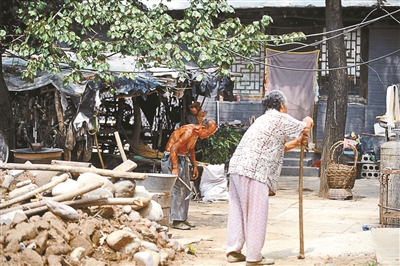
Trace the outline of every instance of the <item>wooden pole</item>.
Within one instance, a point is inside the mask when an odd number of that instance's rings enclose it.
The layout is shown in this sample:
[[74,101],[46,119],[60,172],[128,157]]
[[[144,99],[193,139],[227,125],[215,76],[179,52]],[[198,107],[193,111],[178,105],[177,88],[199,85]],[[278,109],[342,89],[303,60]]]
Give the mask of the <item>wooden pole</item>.
[[300,247],[300,251],[298,256],[296,257],[299,259],[303,259],[305,258],[304,249],[304,241],[303,220],[303,168],[304,158],[305,144],[302,142],[300,154],[299,176],[299,221]]
[[[65,201],[61,203],[68,205],[74,208],[82,208],[90,206],[116,205],[130,205],[133,210],[139,210],[148,205],[152,198],[135,197],[137,198],[107,198],[81,199],[73,201]],[[30,216],[39,214],[44,212],[48,210],[48,206],[42,206],[32,209],[28,210],[24,210],[25,215]]]
[[135,210],[141,209],[149,204],[151,200],[151,198],[138,197],[134,197],[132,198],[104,198],[90,201],[90,199],[84,199],[73,201],[69,205],[77,208],[80,207],[94,206],[113,205],[131,205],[132,209]]
[[64,165],[35,164],[29,164],[31,165],[26,164],[8,163],[0,163],[0,169],[28,170],[32,170],[55,171],[63,172],[84,173],[89,173],[87,172],[98,174],[106,177],[119,178],[139,180],[143,180],[147,178],[147,175],[144,173],[124,172],[105,169],[90,168],[82,167],[75,167]]
[[0,210],[0,215],[2,215],[6,213],[18,210],[24,210],[36,208],[46,205],[46,200],[50,200],[54,201],[59,202],[70,200],[76,197],[99,188],[103,185],[103,182],[98,181],[100,182],[91,183],[71,192],[66,193],[53,197],[46,198],[37,202],[33,202],[20,205],[2,210]]
[[98,142],[97,133],[98,132],[95,132],[94,137],[95,142],[97,150],[98,156],[103,170],[104,168],[105,170],[105,165],[104,165],[101,153]]
[[120,132],[116,131],[114,133],[117,143],[119,150],[123,161],[124,163],[127,159],[126,154],[125,154],[123,146],[120,138],[119,133]]
[[28,199],[36,195],[37,194],[52,188],[58,184],[63,182],[66,181],[69,176],[70,175],[65,173],[55,178],[50,182],[40,187],[21,196],[17,197],[5,202],[0,204],[0,209],[1,209],[5,208],[14,204]]

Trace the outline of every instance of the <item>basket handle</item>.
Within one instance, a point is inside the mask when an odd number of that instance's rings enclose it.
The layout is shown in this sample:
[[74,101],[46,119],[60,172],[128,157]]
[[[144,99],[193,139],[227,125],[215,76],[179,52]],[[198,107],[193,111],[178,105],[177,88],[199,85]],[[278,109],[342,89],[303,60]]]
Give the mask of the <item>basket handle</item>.
[[336,150],[340,145],[344,145],[345,144],[351,147],[354,153],[354,166],[355,168],[358,160],[358,153],[356,149],[352,144],[343,141],[339,141],[332,145],[332,147],[330,149],[330,154],[329,161],[332,165],[333,161],[334,154]]
[[330,149],[329,163],[334,163],[333,159],[335,151],[336,151],[337,147],[343,144],[343,141],[338,141],[332,145]]

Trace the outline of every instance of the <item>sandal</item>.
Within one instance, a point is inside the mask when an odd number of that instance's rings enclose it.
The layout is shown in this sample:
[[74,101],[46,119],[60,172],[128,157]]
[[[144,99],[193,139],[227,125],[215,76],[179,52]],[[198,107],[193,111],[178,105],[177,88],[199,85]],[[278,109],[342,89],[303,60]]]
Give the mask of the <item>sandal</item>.
[[246,261],[246,265],[273,265],[274,263],[274,259],[262,257],[262,259],[258,261],[252,261],[254,262]]
[[173,221],[172,225],[171,227],[175,229],[184,230],[189,230],[192,228],[185,223],[186,222],[180,221]]
[[184,223],[190,227],[193,227],[191,228],[195,227],[195,225],[191,223],[186,220],[182,222]]
[[247,260],[246,259],[245,255],[242,254],[237,252],[230,252],[229,254],[228,252],[227,259],[228,263],[232,263],[239,262]]

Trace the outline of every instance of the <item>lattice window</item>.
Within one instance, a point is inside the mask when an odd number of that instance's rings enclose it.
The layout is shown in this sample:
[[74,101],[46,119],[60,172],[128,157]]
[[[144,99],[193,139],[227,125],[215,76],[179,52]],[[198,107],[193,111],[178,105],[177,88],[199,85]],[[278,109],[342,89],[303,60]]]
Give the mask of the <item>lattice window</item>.
[[253,58],[255,61],[253,61],[254,65],[254,71],[251,71],[245,67],[249,60],[244,60],[239,57],[237,59],[237,63],[232,66],[231,71],[236,73],[240,73],[244,76],[238,78],[238,82],[235,81],[234,94],[237,94],[240,90],[240,94],[243,96],[257,95],[261,95],[262,91],[265,68],[262,63],[255,63],[258,61],[262,62],[265,54],[262,50],[259,54],[254,56]]
[[[349,95],[360,96],[360,86],[361,68],[359,64],[363,62],[362,58],[361,39],[361,29],[357,29],[357,30],[346,33],[344,37],[346,50],[347,64],[349,66],[354,66],[347,69],[348,75],[348,83]],[[319,94],[322,95],[327,95],[327,86],[329,82],[329,71],[321,71],[318,76]],[[327,69],[329,66],[328,58],[328,54],[326,42],[321,43],[320,69]],[[322,30],[326,33],[326,27]]]

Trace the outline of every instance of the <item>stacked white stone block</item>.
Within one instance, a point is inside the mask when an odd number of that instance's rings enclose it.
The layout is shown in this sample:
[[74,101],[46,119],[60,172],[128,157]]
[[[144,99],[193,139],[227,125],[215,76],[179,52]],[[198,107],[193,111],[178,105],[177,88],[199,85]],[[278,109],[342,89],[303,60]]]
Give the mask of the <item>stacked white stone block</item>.
[[361,178],[379,178],[380,172],[379,164],[378,164],[373,160],[371,155],[369,154],[363,154],[361,158]]

